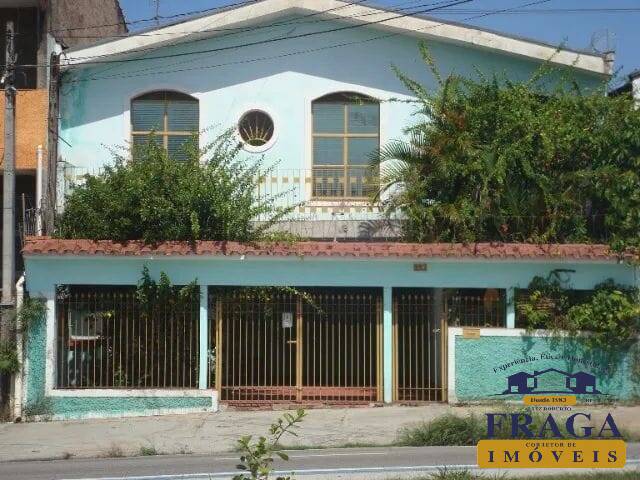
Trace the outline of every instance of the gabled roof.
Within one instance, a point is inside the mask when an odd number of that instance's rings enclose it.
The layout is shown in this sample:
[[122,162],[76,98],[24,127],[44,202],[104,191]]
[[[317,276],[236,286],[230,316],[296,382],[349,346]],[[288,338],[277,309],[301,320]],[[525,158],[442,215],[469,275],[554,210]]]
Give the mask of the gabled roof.
[[213,37],[223,29],[250,25],[297,13],[311,13],[318,17],[329,17],[355,24],[369,25],[374,28],[394,33],[487,49],[540,61],[550,61],[555,64],[572,67],[598,74],[608,75],[612,73],[612,56],[573,50],[467,25],[419,15],[408,15],[381,8],[339,0],[263,0],[228,9],[151,30],[154,35],[142,35],[134,33],[127,37],[97,44],[85,48],[67,51],[62,61],[62,66],[89,64],[107,58],[111,60],[138,52],[186,42],[199,38]]

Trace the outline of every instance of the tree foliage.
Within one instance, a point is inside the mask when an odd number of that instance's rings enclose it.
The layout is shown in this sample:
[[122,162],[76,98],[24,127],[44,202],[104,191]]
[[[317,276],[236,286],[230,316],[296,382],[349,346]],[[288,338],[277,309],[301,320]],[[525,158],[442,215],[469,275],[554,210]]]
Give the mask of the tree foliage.
[[640,332],[640,313],[639,292],[637,288],[618,285],[611,279],[596,285],[592,291],[578,291],[570,289],[559,277],[556,273],[552,272],[548,278],[535,276],[530,284],[526,295],[518,301],[517,307],[518,313],[524,318],[527,329],[544,329],[554,332],[569,332],[573,334],[580,332],[590,332],[588,339],[593,346],[622,348],[636,342],[637,336]]
[[227,240],[248,241],[263,238],[271,226],[295,208],[295,205],[284,207],[278,206],[278,200],[283,194],[272,196],[259,195],[258,187],[271,173],[271,168],[263,169],[261,161],[247,160],[241,157],[241,148],[229,130],[201,151],[194,145],[186,146],[187,160],[176,161],[151,138],[147,144],[133,149],[130,155],[115,154],[114,164],[105,168],[104,172],[98,175],[89,175],[67,195],[65,209],[56,222],[57,237],[68,238],[109,239],[120,241],[141,239],[148,243],[171,240]]
[[382,188],[379,194],[385,194],[387,214],[405,218],[403,234],[410,241],[608,242],[620,248],[639,244],[640,218],[640,111],[636,109],[630,96],[606,97],[603,89],[584,91],[564,76],[544,68],[526,82],[515,82],[496,76],[489,78],[478,73],[477,80],[452,74],[442,79],[423,45],[422,53],[440,86],[435,93],[398,71],[399,78],[418,99],[418,121],[407,129],[408,140],[393,141],[382,148],[377,162],[381,167]]

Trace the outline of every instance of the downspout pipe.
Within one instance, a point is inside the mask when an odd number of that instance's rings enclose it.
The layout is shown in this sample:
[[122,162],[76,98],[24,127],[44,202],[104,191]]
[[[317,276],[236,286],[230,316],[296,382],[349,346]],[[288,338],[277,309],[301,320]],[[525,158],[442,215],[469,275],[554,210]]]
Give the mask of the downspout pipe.
[[[19,315],[16,315],[16,350],[20,365],[19,370],[13,377],[12,390],[13,390],[11,398],[12,402],[11,410],[13,414],[13,420],[20,421],[22,417],[23,400],[24,368],[25,356],[23,350],[23,341],[24,339]],[[23,274],[18,280],[16,284],[16,312],[19,312],[23,304],[24,298],[24,292],[25,278]]]
[[41,237],[43,233],[42,226],[42,192],[43,170],[44,149],[43,149],[42,145],[38,145],[36,152],[36,200],[36,234]]

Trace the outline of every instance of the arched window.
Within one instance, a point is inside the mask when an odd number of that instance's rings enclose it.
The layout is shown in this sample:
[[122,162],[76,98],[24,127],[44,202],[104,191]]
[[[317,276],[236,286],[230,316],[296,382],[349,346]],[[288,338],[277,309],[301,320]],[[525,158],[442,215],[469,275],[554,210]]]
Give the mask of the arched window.
[[147,143],[149,134],[154,133],[154,138],[166,148],[171,158],[182,161],[185,157],[184,144],[198,134],[199,128],[199,104],[198,100],[188,95],[172,91],[156,91],[139,96],[132,100],[131,112],[132,132],[132,141],[134,146]]
[[342,92],[321,97],[312,103],[313,129],[313,198],[366,199],[371,191],[370,177],[371,173],[370,163],[372,155],[379,149],[380,111],[379,102],[371,97],[351,92]]

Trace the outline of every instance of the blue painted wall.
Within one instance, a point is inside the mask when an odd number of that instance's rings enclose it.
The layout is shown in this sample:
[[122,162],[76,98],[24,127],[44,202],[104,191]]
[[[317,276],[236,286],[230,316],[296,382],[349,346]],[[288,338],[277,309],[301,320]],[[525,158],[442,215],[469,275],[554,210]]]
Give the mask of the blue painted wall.
[[[435,260],[428,262],[427,272],[414,272],[412,261],[393,259],[312,259],[293,257],[280,258],[232,257],[123,258],[118,257],[26,257],[27,288],[32,296],[52,296],[57,284],[135,285],[139,280],[143,266],[147,265],[153,278],[165,271],[175,284],[185,284],[196,279],[200,285],[258,285],[383,287],[385,292],[384,311],[385,339],[384,344],[385,400],[390,401],[392,356],[391,331],[391,291],[395,287],[510,288],[527,286],[534,275],[547,275],[551,270],[560,268],[574,270],[570,277],[573,288],[588,289],[608,278],[624,284],[638,285],[637,273],[629,265],[614,263],[528,262]],[[494,376],[495,382],[481,380],[478,369],[488,369],[499,353],[499,358],[522,355],[525,348],[549,349],[544,345],[532,347],[526,340],[508,338],[489,343],[484,339],[475,343],[461,343],[460,360],[456,359],[456,376],[460,378],[459,399],[473,399],[492,395],[502,379]],[[93,415],[98,408],[106,414],[125,406],[134,413],[147,408],[192,408],[201,404],[202,399],[161,399],[148,403],[148,399],[138,400],[79,398],[56,398],[52,405],[58,415]],[[36,402],[44,396],[46,336],[44,320],[34,328],[28,343],[29,366],[27,380],[27,403]],[[632,394],[626,391],[625,399]],[[629,368],[623,365],[621,372]]]
[[428,271],[415,273],[412,260],[373,259],[317,258],[289,257],[284,258],[240,257],[181,257],[169,258],[111,257],[26,257],[27,282],[29,291],[33,293],[52,291],[55,284],[138,284],[143,266],[147,265],[152,276],[157,278],[164,270],[175,284],[185,284],[196,279],[201,285],[268,285],[323,286],[398,287],[492,288],[526,287],[535,275],[547,276],[554,269],[575,270],[569,277],[574,289],[589,289],[610,277],[620,284],[636,285],[638,280],[634,268],[625,264],[611,263],[532,262],[441,260],[428,261]]
[[26,415],[73,419],[89,417],[98,417],[147,414],[156,411],[180,412],[186,409],[190,411],[210,411],[212,407],[211,391],[208,396],[196,397],[185,397],[177,393],[175,397],[148,397],[124,396],[84,397],[80,394],[73,397],[64,397],[46,396],[45,391],[46,359],[46,321],[44,317],[30,325],[27,336],[26,347],[26,357],[28,361],[26,371],[25,400],[24,404]]
[[467,339],[457,336],[455,340],[455,393],[458,401],[497,401],[511,399],[522,399],[522,395],[501,395],[507,388],[507,376],[523,371],[531,374],[537,371],[553,368],[570,373],[585,372],[595,376],[597,389],[605,395],[578,395],[578,399],[584,401],[587,397],[601,403],[618,400],[640,400],[640,353],[637,345],[627,348],[618,348],[607,351],[591,347],[583,338],[533,337],[524,332],[518,336],[484,336],[479,339]]
[[[253,108],[266,110],[275,120],[277,140],[264,154],[266,164],[277,163],[282,175],[295,176],[298,169],[311,169],[311,146],[310,103],[316,98],[335,91],[357,91],[381,99],[381,144],[403,136],[403,129],[413,123],[414,105],[391,101],[411,98],[391,68],[392,64],[429,88],[436,89],[436,82],[419,56],[418,39],[400,35],[370,41],[381,36],[380,30],[361,28],[256,47],[225,50],[213,53],[162,59],[144,60],[145,56],[156,56],[227,47],[287,35],[334,28],[344,24],[328,21],[320,27],[312,22],[259,29],[150,51],[133,62],[78,68],[64,74],[60,101],[61,114],[59,151],[62,159],[70,165],[87,168],[92,171],[111,161],[109,148],[126,145],[130,137],[130,99],[144,92],[157,89],[176,89],[200,99],[200,127],[210,129],[200,138],[203,144],[223,130],[236,124],[243,113]],[[471,47],[432,41],[428,44],[443,75],[453,72],[474,77],[476,68],[486,74],[502,73],[513,79],[527,79],[540,65],[534,61]],[[586,87],[598,86],[601,79],[595,75],[580,71],[575,73],[577,82]],[[246,153],[249,158],[260,158],[263,153]],[[336,48],[318,50],[331,45],[344,45]]]

